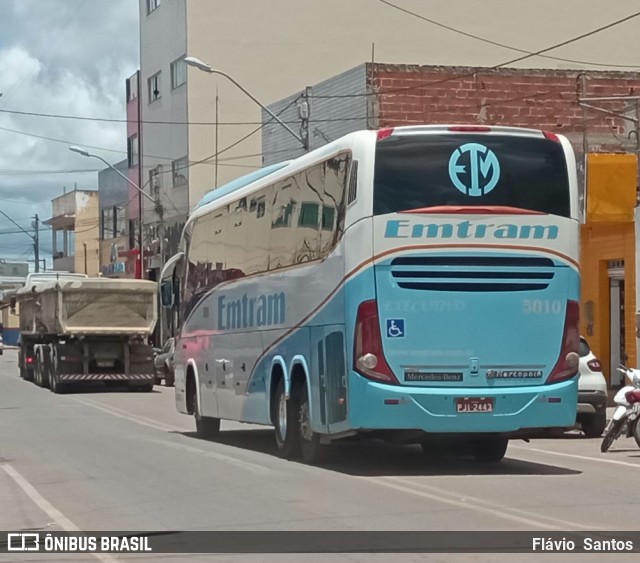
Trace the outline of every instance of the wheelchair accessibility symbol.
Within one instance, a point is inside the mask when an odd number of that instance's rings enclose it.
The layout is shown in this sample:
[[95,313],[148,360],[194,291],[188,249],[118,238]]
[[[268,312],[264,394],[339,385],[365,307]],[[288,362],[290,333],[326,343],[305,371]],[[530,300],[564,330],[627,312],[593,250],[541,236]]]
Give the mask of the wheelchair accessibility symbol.
[[387,337],[392,338],[399,338],[405,336],[405,319],[386,319],[386,327]]

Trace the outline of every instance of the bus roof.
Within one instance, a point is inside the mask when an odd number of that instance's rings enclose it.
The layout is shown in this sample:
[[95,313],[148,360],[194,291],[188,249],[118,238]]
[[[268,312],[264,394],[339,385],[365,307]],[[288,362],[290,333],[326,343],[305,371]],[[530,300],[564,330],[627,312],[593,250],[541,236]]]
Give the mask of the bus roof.
[[263,185],[262,179],[269,175],[274,174],[277,179],[284,177],[289,171],[283,169],[291,167],[291,173],[295,173],[320,159],[327,158],[339,151],[363,143],[367,139],[379,139],[381,134],[385,136],[406,134],[410,135],[446,133],[468,133],[477,132],[480,128],[486,133],[494,135],[528,136],[543,137],[548,136],[542,130],[529,128],[505,126],[479,126],[475,124],[425,124],[421,125],[387,127],[376,130],[363,130],[352,132],[297,158],[268,166],[232,181],[219,188],[212,190],[205,195],[196,207],[188,219],[188,223],[209,212],[217,206],[209,204],[217,201],[234,192],[257,182],[256,188]]
[[291,161],[285,161],[267,166],[243,176],[237,178],[218,188],[210,190],[199,202],[194,209],[197,209],[249,184],[283,168],[288,165]]

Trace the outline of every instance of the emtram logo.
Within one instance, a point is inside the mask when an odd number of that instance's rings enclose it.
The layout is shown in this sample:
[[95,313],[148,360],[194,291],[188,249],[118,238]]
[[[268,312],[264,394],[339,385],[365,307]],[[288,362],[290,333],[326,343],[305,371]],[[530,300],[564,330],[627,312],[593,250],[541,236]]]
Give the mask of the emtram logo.
[[464,194],[475,197],[486,195],[494,189],[500,178],[500,164],[495,153],[480,143],[467,143],[457,148],[451,155],[449,162],[449,176],[455,187]]

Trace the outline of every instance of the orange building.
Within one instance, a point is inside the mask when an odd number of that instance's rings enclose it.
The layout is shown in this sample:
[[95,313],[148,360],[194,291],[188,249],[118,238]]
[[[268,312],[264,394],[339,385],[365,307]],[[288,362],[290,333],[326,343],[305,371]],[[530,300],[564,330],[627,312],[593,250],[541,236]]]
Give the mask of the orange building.
[[610,386],[618,386],[622,381],[622,375],[615,369],[621,361],[637,368],[636,323],[636,243],[634,209],[636,205],[637,169],[637,156],[629,154],[589,154],[587,161],[586,202],[586,220],[581,230],[581,261],[582,281],[580,330],[588,340],[594,352],[602,362],[605,375]]

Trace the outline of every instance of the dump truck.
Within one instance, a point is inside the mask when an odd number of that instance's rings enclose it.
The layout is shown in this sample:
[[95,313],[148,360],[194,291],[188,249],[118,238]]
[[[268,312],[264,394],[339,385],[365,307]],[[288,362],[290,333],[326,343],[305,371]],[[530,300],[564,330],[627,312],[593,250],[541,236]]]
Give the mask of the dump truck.
[[151,392],[155,381],[154,353],[149,339],[157,320],[157,285],[153,281],[94,278],[63,279],[39,281],[7,294],[12,310],[19,306],[19,362],[20,376],[43,387],[48,387],[55,393],[61,393],[72,384],[95,382],[126,384],[131,388]]

